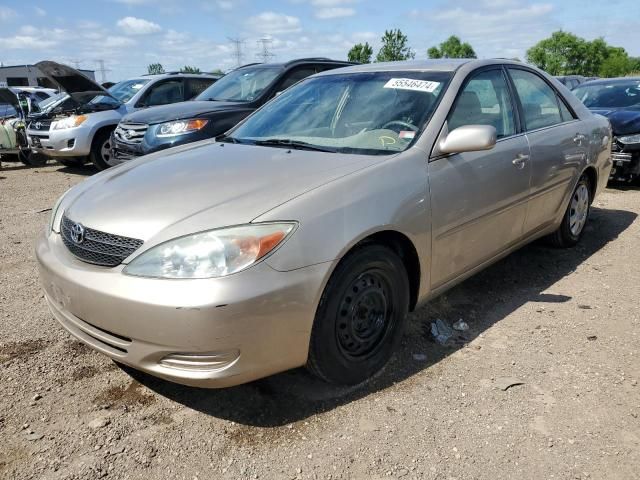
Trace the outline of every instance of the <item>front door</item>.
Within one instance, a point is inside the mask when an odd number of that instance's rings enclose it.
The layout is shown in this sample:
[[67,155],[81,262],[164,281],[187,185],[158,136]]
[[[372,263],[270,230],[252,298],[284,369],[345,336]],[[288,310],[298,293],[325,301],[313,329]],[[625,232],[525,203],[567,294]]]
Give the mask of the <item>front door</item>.
[[464,125],[492,125],[497,129],[498,141],[494,148],[487,151],[461,153],[432,159],[429,164],[429,175],[432,211],[432,290],[439,287],[492,258],[522,238],[528,198],[531,173],[528,140],[517,124],[514,104],[504,71],[499,67],[472,74],[459,95],[447,121],[449,131]]

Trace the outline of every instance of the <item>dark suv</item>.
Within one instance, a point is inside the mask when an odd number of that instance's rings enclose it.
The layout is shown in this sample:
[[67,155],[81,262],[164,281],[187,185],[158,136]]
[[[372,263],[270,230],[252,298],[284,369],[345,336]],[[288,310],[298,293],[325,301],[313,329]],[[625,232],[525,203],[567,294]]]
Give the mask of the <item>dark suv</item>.
[[115,161],[122,162],[143,155],[171,147],[213,137],[225,132],[276,95],[297,82],[315,73],[351,65],[353,63],[323,58],[305,58],[282,63],[249,64],[232,71],[204,91],[192,101],[151,108],[129,114],[121,120],[112,137],[112,156]]

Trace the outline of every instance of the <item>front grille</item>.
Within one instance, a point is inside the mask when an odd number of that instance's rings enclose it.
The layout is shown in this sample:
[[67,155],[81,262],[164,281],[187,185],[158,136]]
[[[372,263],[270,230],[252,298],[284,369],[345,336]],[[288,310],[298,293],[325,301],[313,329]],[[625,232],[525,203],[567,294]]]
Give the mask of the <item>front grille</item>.
[[84,227],[84,238],[82,242],[77,243],[72,240],[71,233],[71,229],[75,223],[64,215],[61,224],[61,231],[63,242],[70,252],[79,259],[88,263],[112,267],[119,265],[122,261],[133,253],[143,244],[142,240],[106,233],[88,228]]
[[632,160],[632,154],[630,153],[626,153],[613,151],[612,154],[612,160],[615,162],[631,162]]
[[35,120],[30,122],[28,126],[28,130],[33,130],[45,132],[49,131],[52,121],[50,120]]
[[140,144],[144,137],[148,128],[148,124],[126,123],[120,123],[114,131],[114,135],[118,141],[125,143],[132,144]]

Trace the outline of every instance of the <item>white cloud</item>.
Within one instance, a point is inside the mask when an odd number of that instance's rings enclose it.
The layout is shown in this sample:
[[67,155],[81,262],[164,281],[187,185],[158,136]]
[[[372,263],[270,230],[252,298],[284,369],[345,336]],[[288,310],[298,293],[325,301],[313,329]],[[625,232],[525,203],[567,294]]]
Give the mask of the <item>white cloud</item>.
[[156,33],[162,30],[159,24],[143,19],[129,16],[117,21],[117,25],[125,34],[132,35],[144,35]]
[[218,7],[222,10],[229,11],[233,9],[233,2],[228,0],[218,0],[216,3]]
[[343,5],[355,3],[355,0],[311,0],[311,4],[317,7],[337,7]]
[[41,17],[45,17],[47,14],[46,10],[45,10],[42,8],[35,6],[34,9],[37,16]]
[[268,11],[249,18],[246,23],[249,28],[255,32],[258,32],[268,34],[277,34],[296,33],[301,31],[301,25],[300,20],[296,17]]
[[347,17],[355,15],[356,11],[352,8],[336,7],[329,8],[322,8],[315,11],[315,17],[319,19],[332,19],[336,18]]
[[10,8],[6,7],[0,5],[0,21],[6,21],[11,20],[17,17],[17,12],[14,10]]

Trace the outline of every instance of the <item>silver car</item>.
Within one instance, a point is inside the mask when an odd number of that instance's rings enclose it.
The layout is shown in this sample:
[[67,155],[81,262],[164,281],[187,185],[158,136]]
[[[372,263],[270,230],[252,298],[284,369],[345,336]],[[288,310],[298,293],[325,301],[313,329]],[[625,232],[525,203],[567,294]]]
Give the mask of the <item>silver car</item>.
[[543,72],[512,61],[449,60],[363,65],[334,70],[307,78],[275,98],[225,135],[146,156],[97,175],[68,191],[54,206],[51,223],[38,240],[36,249],[42,283],[52,313],[73,336],[117,361],[168,380],[195,386],[227,387],[304,365],[329,383],[352,384],[363,382],[386,364],[400,340],[408,312],[530,241],[547,235],[559,247],[569,247],[580,241],[594,196],[605,187],[609,174],[611,133],[607,119],[592,114],[567,90]]
[[83,164],[86,156],[98,169],[102,170],[119,163],[112,158],[110,137],[121,119],[127,114],[143,108],[185,101],[191,99],[215,82],[221,75],[173,73],[149,75],[128,79],[115,84],[107,90],[82,73],[68,66],[50,61],[38,62],[37,67],[53,82],[57,83],[71,98],[63,103],[53,105],[46,114],[29,123],[27,131],[31,148],[35,151],[57,159],[66,165]]

